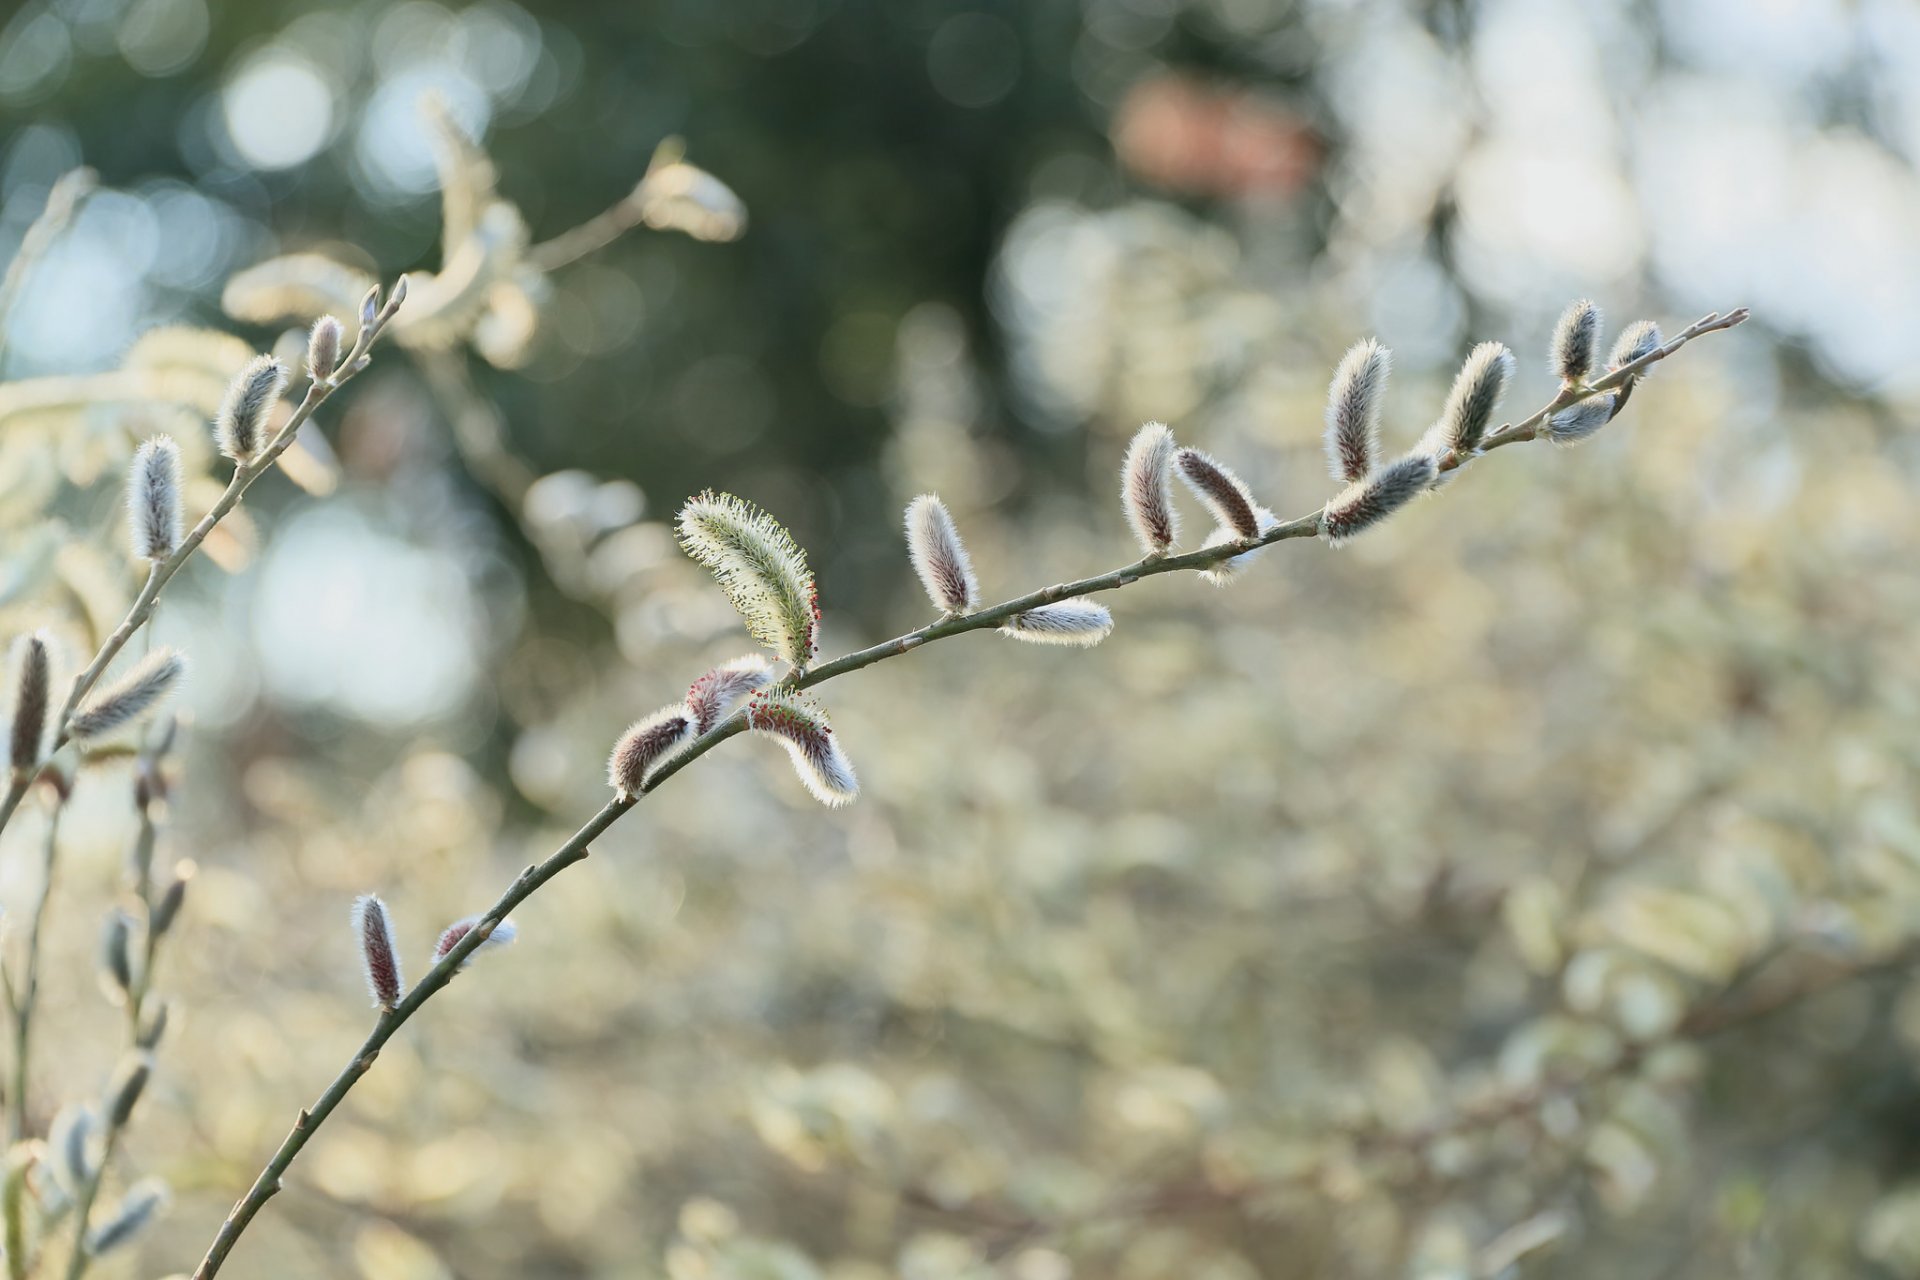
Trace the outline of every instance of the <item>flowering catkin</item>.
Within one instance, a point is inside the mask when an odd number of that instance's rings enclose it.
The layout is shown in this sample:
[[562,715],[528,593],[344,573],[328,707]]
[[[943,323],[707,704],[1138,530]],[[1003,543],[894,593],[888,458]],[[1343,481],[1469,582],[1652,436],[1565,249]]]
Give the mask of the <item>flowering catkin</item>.
[[1558,320],[1551,342],[1551,361],[1554,373],[1565,382],[1574,383],[1584,381],[1593,367],[1601,323],[1601,314],[1595,302],[1583,299],[1571,304]]
[[935,494],[922,494],[906,507],[904,520],[910,559],[914,570],[933,604],[945,614],[959,614],[970,610],[978,604],[979,585],[967,552],[948,511]]
[[[463,969],[477,956],[487,951],[502,948],[514,942],[517,937],[517,926],[510,918],[499,921],[487,936],[463,960],[459,967]],[[434,957],[437,962],[451,952],[485,917],[481,915],[473,915],[454,922],[442,933],[435,946]]]
[[1369,337],[1351,347],[1340,362],[1330,384],[1325,415],[1325,445],[1332,476],[1352,483],[1371,472],[1378,450],[1378,434],[1383,393],[1390,366],[1391,352]]
[[686,706],[693,718],[693,732],[697,736],[711,731],[737,700],[767,686],[774,679],[771,664],[762,654],[748,654],[711,669],[693,682],[688,691]]
[[677,531],[681,548],[711,572],[756,639],[797,668],[804,668],[817,651],[819,619],[816,591],[804,553],[780,524],[756,506],[732,495],[707,491],[687,502],[679,515]]
[[1456,377],[1439,418],[1423,440],[1419,451],[1438,457],[1447,451],[1463,459],[1477,454],[1516,365],[1511,351],[1499,341],[1478,344],[1469,354]]
[[314,323],[310,332],[306,360],[309,376],[313,382],[323,382],[337,370],[343,340],[343,327],[338,319],[331,315],[322,315]]
[[275,357],[262,355],[249,362],[230,384],[216,420],[216,434],[221,452],[238,464],[250,463],[263,447],[268,418],[288,380],[285,368]]
[[834,808],[855,799],[859,785],[853,767],[840,746],[828,718],[818,704],[796,691],[769,690],[756,694],[747,707],[748,729],[775,737],[786,750],[801,781],[818,801]]
[[1434,458],[1415,452],[1382,467],[1368,477],[1351,485],[1327,504],[1322,514],[1321,529],[1331,545],[1339,546],[1387,517],[1431,486],[1437,474]]
[[685,748],[696,735],[694,714],[685,705],[675,704],[661,709],[630,726],[618,740],[609,757],[608,768],[609,783],[621,797],[631,797],[642,793],[649,774],[656,766]]
[[390,916],[384,903],[375,895],[367,894],[356,898],[353,905],[352,922],[360,946],[363,971],[374,1007],[390,1011],[400,1000],[404,990],[400,957]]
[[1172,500],[1171,475],[1177,444],[1170,429],[1163,423],[1148,422],[1135,434],[1126,453],[1121,473],[1121,495],[1126,518],[1144,553],[1150,556],[1163,554],[1177,542],[1179,531],[1178,514]]
[[15,644],[15,664],[18,672],[10,736],[10,765],[15,772],[34,769],[40,762],[50,695],[50,637],[45,631],[37,631],[21,637]]
[[1590,437],[1611,421],[1617,412],[1618,398],[1616,394],[1605,394],[1584,400],[1551,416],[1542,428],[1543,434],[1554,443],[1566,446],[1576,444]]
[[1175,456],[1176,465],[1182,478],[1194,494],[1207,507],[1221,527],[1230,530],[1239,540],[1254,537],[1259,533],[1258,509],[1245,485],[1226,467],[1198,449],[1180,448]]
[[131,1241],[165,1209],[171,1198],[166,1184],[158,1178],[146,1178],[135,1184],[126,1194],[110,1216],[90,1230],[87,1239],[88,1254],[95,1256],[107,1253]]
[[170,557],[181,542],[182,518],[180,503],[181,465],[178,447],[170,437],[161,435],[148,439],[136,450],[129,471],[126,497],[130,540],[134,557],[160,562]]
[[1008,618],[999,628],[1001,634],[1031,643],[1081,647],[1090,647],[1102,641],[1113,629],[1113,618],[1106,606],[1080,599],[1073,599],[1038,606]]
[[161,648],[150,653],[112,685],[97,694],[74,713],[68,723],[68,732],[74,739],[85,740],[100,737],[132,722],[156,705],[178,681],[185,669],[185,658],[171,648]]

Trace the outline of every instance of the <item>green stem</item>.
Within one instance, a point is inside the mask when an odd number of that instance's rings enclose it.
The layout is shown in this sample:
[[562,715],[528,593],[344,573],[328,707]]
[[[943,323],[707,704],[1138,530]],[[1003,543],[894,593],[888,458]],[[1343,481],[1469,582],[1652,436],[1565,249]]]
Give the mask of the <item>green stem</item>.
[[[612,799],[549,858],[526,869],[481,919],[397,1006],[381,1014],[358,1053],[326,1088],[312,1106],[299,1112],[292,1129],[223,1222],[192,1280],[212,1280],[260,1209],[281,1189],[283,1175],[316,1132],[372,1066],[381,1048],[429,999],[448,984],[463,962],[514,908],[566,868],[588,857],[589,843],[681,769],[746,728],[745,711],[736,711],[689,747],[653,771],[640,795]],[[1181,555],[1150,558],[1095,576],[1043,588],[1003,603],[942,620],[811,669],[791,673],[783,683],[795,688],[808,688],[948,637],[996,626],[1015,614],[1056,601],[1117,589],[1154,575],[1207,568],[1224,560],[1279,541],[1318,535],[1322,513],[1317,511],[1280,524],[1253,539]],[[1710,314],[1655,351],[1586,386],[1563,388],[1551,403],[1518,424],[1504,426],[1484,443],[1483,451],[1533,439],[1540,425],[1565,406],[1617,387],[1702,334],[1733,327],[1748,317],[1742,308],[1724,316]],[[1465,461],[1449,457],[1440,464],[1450,471]]]
[[37,1004],[42,931],[47,906],[54,890],[58,860],[58,831],[63,805],[56,805],[50,815],[43,850],[43,883],[30,916],[25,945],[25,960],[21,985],[14,993],[13,1068],[8,1095],[7,1129],[9,1145],[27,1137],[27,1125],[32,1023]]

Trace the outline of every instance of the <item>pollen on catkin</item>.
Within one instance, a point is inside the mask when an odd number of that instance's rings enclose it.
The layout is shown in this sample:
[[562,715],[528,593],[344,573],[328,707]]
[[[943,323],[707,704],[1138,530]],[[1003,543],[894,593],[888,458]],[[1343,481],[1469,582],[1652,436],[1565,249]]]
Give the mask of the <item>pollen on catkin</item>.
[[766,657],[758,653],[745,655],[713,668],[694,681],[688,691],[686,706],[693,718],[693,732],[698,737],[712,730],[740,698],[752,694],[773,682],[772,665]]
[[1500,342],[1482,342],[1471,351],[1455,378],[1439,418],[1423,439],[1418,450],[1438,458],[1449,452],[1462,459],[1476,456],[1513,373],[1516,363],[1510,350]]
[[694,714],[683,704],[674,704],[660,709],[630,726],[618,740],[609,757],[608,768],[609,783],[622,798],[639,795],[653,769],[688,746],[696,735]]
[[100,737],[133,722],[155,706],[170,692],[185,671],[185,658],[172,648],[161,648],[150,653],[113,684],[96,694],[72,715],[67,727],[70,737],[82,741]]
[[1378,452],[1378,437],[1384,391],[1390,368],[1391,352],[1369,337],[1350,348],[1337,367],[1329,388],[1325,417],[1325,445],[1332,477],[1352,483],[1372,471]]
[[858,793],[858,779],[823,709],[813,700],[795,691],[772,689],[757,693],[747,706],[748,730],[773,736],[786,749],[797,775],[810,793],[822,803],[833,808],[851,802]]
[[1554,373],[1566,383],[1584,382],[1592,369],[1596,354],[1602,317],[1599,309],[1593,301],[1582,299],[1570,305],[1558,321],[1551,340],[1551,362]]
[[314,322],[309,335],[306,360],[309,377],[313,382],[322,382],[331,377],[338,367],[343,341],[343,326],[337,318],[331,315],[323,315]]
[[1546,438],[1559,445],[1570,446],[1581,442],[1595,434],[1615,416],[1618,406],[1618,396],[1610,393],[1589,398],[1552,415],[1541,429]]
[[710,571],[755,638],[798,669],[811,662],[818,645],[819,613],[816,588],[804,554],[785,529],[763,510],[733,495],[707,491],[685,503],[677,522],[678,541],[687,554]]
[[181,487],[181,464],[178,446],[170,436],[158,435],[139,445],[130,464],[126,498],[131,548],[135,558],[157,561],[167,560],[177,549],[182,536]]
[[1072,599],[1039,606],[1011,616],[1000,625],[999,633],[1025,642],[1084,648],[1097,645],[1111,633],[1114,623],[1111,613],[1105,606],[1082,599]]
[[400,956],[390,915],[383,901],[375,895],[367,894],[354,899],[352,921],[360,948],[363,972],[374,1007],[390,1011],[399,1003],[404,989]]
[[1381,467],[1368,477],[1351,485],[1327,504],[1321,519],[1321,530],[1331,545],[1337,547],[1382,521],[1430,487],[1438,473],[1434,458],[1422,453],[1413,453]]
[[1172,498],[1172,472],[1177,444],[1168,426],[1158,422],[1148,422],[1135,434],[1126,453],[1121,472],[1121,496],[1126,519],[1146,556],[1162,555],[1176,543],[1179,533],[1178,513]]
[[911,564],[932,603],[945,614],[965,613],[978,605],[979,582],[950,514],[936,495],[923,493],[906,507],[904,521]]
[[1181,447],[1175,455],[1176,466],[1184,482],[1208,509],[1220,526],[1231,531],[1239,540],[1254,537],[1259,533],[1258,508],[1246,486],[1224,465],[1197,449]]
[[250,463],[264,446],[269,416],[287,382],[287,373],[281,362],[272,356],[262,355],[249,362],[230,384],[216,420],[216,436],[221,453],[239,464]]
[[14,660],[17,673],[12,722],[10,728],[10,765],[13,770],[23,772],[36,768],[40,763],[49,706],[51,678],[51,637],[46,631],[35,631],[19,638],[14,645]]
[[[480,954],[508,946],[517,939],[517,925],[508,917],[498,922],[491,931],[462,961],[459,967],[462,971]],[[434,957],[436,962],[446,957],[485,917],[481,915],[473,915],[454,922],[441,934],[435,946]]]

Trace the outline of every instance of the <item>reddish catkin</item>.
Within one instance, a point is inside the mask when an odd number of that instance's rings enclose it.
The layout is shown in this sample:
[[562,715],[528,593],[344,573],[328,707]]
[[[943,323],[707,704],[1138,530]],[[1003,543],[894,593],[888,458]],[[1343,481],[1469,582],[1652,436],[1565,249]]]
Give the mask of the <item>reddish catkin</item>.
[[755,695],[747,706],[748,729],[774,737],[786,750],[802,783],[819,802],[835,807],[851,802],[858,793],[858,779],[823,710],[813,701],[794,691],[768,690]]
[[663,708],[630,726],[617,742],[609,757],[608,771],[609,783],[621,797],[632,797],[641,793],[652,770],[688,745],[695,736],[694,715],[684,704],[677,704]]
[[1438,472],[1433,457],[1417,453],[1401,458],[1377,470],[1364,480],[1354,483],[1328,503],[1322,514],[1321,531],[1332,546],[1339,546],[1385,519],[1431,486]]
[[1351,346],[1337,367],[1329,388],[1325,417],[1325,445],[1332,477],[1353,483],[1371,472],[1378,454],[1378,440],[1382,401],[1392,353],[1370,337]]
[[738,700],[768,686],[773,680],[772,664],[761,654],[748,654],[711,669],[693,682],[688,691],[686,706],[693,719],[693,734],[698,737],[711,731]]
[[935,494],[922,494],[906,507],[904,522],[911,564],[932,603],[945,614],[959,614],[973,609],[979,602],[979,584],[969,557],[948,510]]
[[399,1003],[404,990],[400,957],[389,912],[379,896],[369,894],[357,897],[353,905],[352,921],[359,944],[364,975],[374,1007],[390,1011]]
[[1163,423],[1148,422],[1135,434],[1126,453],[1121,472],[1121,498],[1127,521],[1144,553],[1149,556],[1164,554],[1177,542],[1179,531],[1178,513],[1172,500],[1171,477],[1177,444],[1170,429]]
[[1246,486],[1227,467],[1196,448],[1180,448],[1176,455],[1176,466],[1183,480],[1195,495],[1209,510],[1221,527],[1229,530],[1239,539],[1253,538],[1259,531],[1258,508]]
[[[457,921],[447,927],[439,937],[434,950],[435,962],[443,959],[475,928],[485,919],[484,915],[472,915]],[[463,961],[459,968],[464,969],[474,958],[488,951],[502,948],[517,940],[517,925],[509,918],[498,922],[487,936]]]

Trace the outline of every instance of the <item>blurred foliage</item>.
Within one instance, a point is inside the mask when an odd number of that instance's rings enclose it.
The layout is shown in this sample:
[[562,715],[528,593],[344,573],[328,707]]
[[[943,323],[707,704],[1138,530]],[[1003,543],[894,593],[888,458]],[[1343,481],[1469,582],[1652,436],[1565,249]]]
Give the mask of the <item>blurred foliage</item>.
[[[829,655],[926,621],[893,522],[910,495],[936,488],[955,512],[992,600],[1130,557],[1111,481],[1127,433],[1151,416],[1234,465],[1283,517],[1325,499],[1317,435],[1326,372],[1350,339],[1376,328],[1400,356],[1387,430],[1410,443],[1473,339],[1506,336],[1523,355],[1519,412],[1551,394],[1538,350],[1555,308],[1578,291],[1670,323],[1753,300],[1760,321],[1676,358],[1591,446],[1506,451],[1348,551],[1282,546],[1229,591],[1170,577],[1116,595],[1117,634],[1091,654],[1037,652],[981,636],[884,665],[826,691],[865,795],[834,815],[811,805],[768,743],[734,742],[665,788],[520,913],[521,941],[466,974],[384,1053],[235,1255],[236,1274],[714,1278],[1920,1274],[1916,946],[1920,912],[1912,367],[1883,337],[1910,333],[1899,211],[1914,207],[1905,6],[1349,5],[1240,2],[477,4],[30,0],[0,37],[0,100],[20,123],[0,166],[0,230],[16,239],[60,168],[85,160],[104,184],[21,306],[0,396],[0,634],[45,624],[89,652],[138,584],[120,557],[116,475],[137,438],[164,427],[210,467],[197,424],[227,367],[284,336],[222,315],[223,285],[278,253],[323,253],[355,270],[440,272],[449,260],[421,90],[490,155],[521,255],[624,200],[668,135],[745,199],[750,230],[730,245],[637,231],[527,287],[539,340],[506,361],[475,340],[394,346],[322,422],[320,494],[261,486],[259,558],[235,578],[197,569],[157,625],[197,661],[164,855],[201,864],[164,980],[180,1001],[128,1167],[168,1176],[178,1203],[144,1240],[139,1275],[191,1265],[236,1192],[366,1030],[347,903],[375,889],[393,906],[414,972],[445,922],[479,909],[605,798],[599,763],[618,728],[748,642],[661,519],[709,483],[743,493],[789,522],[819,567]],[[98,1000],[91,956],[136,824],[124,757],[80,777],[51,915],[35,1132],[111,1070],[120,1014]],[[0,846],[8,914],[39,890],[35,821]],[[152,351],[206,368],[155,392]],[[137,289],[119,278],[144,226],[156,239]],[[1792,210],[1757,230],[1731,213],[1765,196]]]

